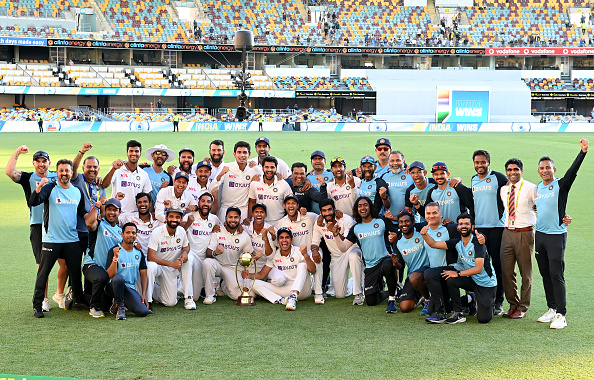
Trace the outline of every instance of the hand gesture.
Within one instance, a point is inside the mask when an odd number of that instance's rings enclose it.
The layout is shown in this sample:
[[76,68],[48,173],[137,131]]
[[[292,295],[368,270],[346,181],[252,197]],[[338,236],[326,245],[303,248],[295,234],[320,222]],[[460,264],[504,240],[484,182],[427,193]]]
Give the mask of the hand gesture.
[[456,178],[452,178],[449,180],[449,184],[451,188],[455,188],[459,183],[462,183],[462,181],[461,177],[454,177]]
[[212,164],[212,160],[211,160],[210,156],[208,157],[206,157],[202,160],[205,161],[206,161]]
[[580,142],[580,144],[582,152],[586,153],[588,149],[589,144],[589,140],[585,139],[581,139]]
[[165,208],[167,209],[171,207],[172,203],[170,200],[165,200],[163,203]]
[[173,261],[172,262],[171,267],[175,269],[180,269],[182,265],[182,260],[180,256],[179,258]]
[[43,177],[39,182],[36,188],[36,192],[39,193],[42,187],[46,185],[49,181],[47,177]]
[[120,192],[116,193],[116,194],[115,198],[121,201],[121,200],[125,198],[125,194],[123,192]]
[[299,248],[301,253],[304,257],[307,255],[307,246],[305,245],[301,245]]
[[264,254],[262,250],[259,250],[255,256],[252,258],[255,260],[257,260],[261,258]]
[[419,202],[419,198],[418,194],[411,194],[409,199],[412,204],[415,205]]
[[214,233],[218,233],[222,230],[221,229],[220,225],[214,225],[212,229],[212,232]]
[[341,212],[343,211],[341,211],[337,209],[336,211],[335,209],[335,219],[338,220],[342,219],[343,215],[345,215]]
[[142,251],[142,245],[139,243],[141,242],[135,241],[133,246],[134,246],[137,250]]
[[446,218],[442,220],[442,225],[446,226],[448,224],[453,223],[453,222],[450,218]]
[[217,247],[214,252],[215,255],[219,255],[223,253],[224,251],[223,247],[220,243],[218,246],[217,244]]
[[379,194],[382,199],[387,198],[386,196],[387,190],[385,187],[380,187],[379,192]]
[[429,226],[427,225],[425,226],[421,229],[420,234],[424,236],[425,235],[428,233]]
[[103,196],[99,199],[99,203],[100,202],[103,204],[109,199],[105,196]]
[[329,222],[327,226],[328,230],[335,236],[337,236],[340,232],[340,228],[337,223],[333,222]]
[[324,217],[321,215],[319,215],[317,219],[317,220],[316,224],[321,227],[325,226],[324,225]]
[[310,180],[308,179],[306,179],[303,184],[302,186],[302,190],[304,191],[308,191],[309,190],[313,187]]
[[120,248],[121,247],[117,246],[113,248],[113,260],[118,260],[119,258],[119,254]]
[[316,179],[321,186],[324,186],[325,182],[323,176],[317,176]]
[[386,210],[384,214],[384,217],[390,220],[395,220],[395,218],[391,212],[390,210]]
[[103,178],[98,176],[97,178],[96,176],[95,184],[97,185],[101,185],[103,181]]
[[305,207],[301,207],[300,210],[300,214],[304,216],[307,214],[307,209]]
[[171,176],[172,176],[174,172],[177,168],[177,166],[173,165],[171,165],[167,167],[167,173]]
[[257,164],[256,160],[251,161],[250,159],[248,166],[249,165],[250,168],[252,168],[256,166]]
[[568,226],[570,225],[572,221],[572,217],[568,215],[565,215],[565,216],[562,220],[565,225]]
[[243,233],[244,229],[242,225],[240,223],[237,228],[237,233],[239,234]]
[[390,254],[390,256],[392,260],[393,267],[398,267],[399,265],[399,261],[397,255],[393,254]]
[[221,176],[227,174],[230,170],[228,166],[224,166],[220,173]]
[[[276,235],[276,232],[274,226],[270,226],[268,229],[268,231],[272,237],[273,241]],[[265,234],[264,236],[266,236]]]
[[189,205],[185,207],[187,208],[186,209],[193,212],[198,210],[198,206],[196,205]]
[[27,154],[29,152],[29,148],[25,145],[22,145],[16,149],[17,156],[23,154]]
[[257,174],[253,176],[252,175],[251,181],[254,182],[259,182],[261,178],[261,175]]
[[355,187],[355,182],[353,174],[349,171],[346,174],[347,183],[351,186],[352,189],[356,188]]
[[320,251],[313,251],[311,257],[315,264],[320,264],[322,260],[322,258],[319,252]]
[[160,188],[161,189],[168,187],[169,183],[169,181],[162,181]]
[[397,234],[397,233],[392,232],[388,232],[389,234],[388,239],[390,243],[394,243],[394,241],[396,241],[398,235]]
[[85,153],[91,149],[92,149],[93,146],[92,143],[88,142],[84,142],[80,151],[83,153]]
[[241,275],[243,279],[249,279],[249,270],[245,269],[243,271],[242,269]]
[[124,165],[124,161],[120,159],[118,159],[112,163],[112,167],[117,170],[118,169],[119,169]]
[[360,167],[357,167],[355,170],[355,175],[360,178],[362,177],[362,171]]
[[283,178],[282,174],[277,172],[276,175],[278,181],[282,180]]
[[486,239],[484,235],[479,232],[475,230],[475,234],[479,243],[479,244],[484,245],[486,241]]
[[249,218],[245,218],[242,223],[243,225],[248,226],[250,225],[251,221]]

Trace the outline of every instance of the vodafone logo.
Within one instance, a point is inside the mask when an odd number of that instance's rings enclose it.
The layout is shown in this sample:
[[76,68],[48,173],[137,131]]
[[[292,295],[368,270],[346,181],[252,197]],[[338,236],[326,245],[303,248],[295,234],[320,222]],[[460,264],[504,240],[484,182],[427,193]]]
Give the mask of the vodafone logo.
[[563,48],[563,54],[568,54],[569,50],[565,48],[564,50]]
[[525,48],[527,49],[524,49],[524,54],[529,54],[529,49]]

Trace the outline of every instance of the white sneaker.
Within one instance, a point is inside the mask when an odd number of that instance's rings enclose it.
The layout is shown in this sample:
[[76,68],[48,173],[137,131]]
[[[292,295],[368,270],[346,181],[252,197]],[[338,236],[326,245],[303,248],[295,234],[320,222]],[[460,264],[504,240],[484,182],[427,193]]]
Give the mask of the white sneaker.
[[95,318],[102,318],[104,317],[104,313],[99,309],[94,308],[90,308],[89,312],[89,316],[90,315]]
[[538,318],[537,322],[547,323],[552,322],[556,315],[556,310],[554,309],[549,308],[549,309],[545,314]]
[[196,305],[194,301],[191,297],[189,297],[185,299],[184,306],[186,310],[196,310]]
[[292,311],[296,310],[297,296],[293,293],[292,295],[288,297],[286,306],[286,310],[288,310]]
[[554,318],[550,325],[550,328],[555,329],[561,329],[567,326],[567,324],[565,316],[561,314],[557,313]]
[[316,294],[314,298],[315,304],[318,305],[323,305],[325,302],[324,298],[322,294]]
[[364,303],[364,299],[362,294],[356,294],[353,301],[353,305],[363,305]]
[[52,300],[58,304],[60,309],[64,309],[64,302],[65,298],[64,294],[58,294],[56,293],[52,296]]
[[48,298],[44,298],[44,300],[42,302],[42,310],[43,312],[47,312],[50,311],[50,305],[49,300]]
[[211,297],[207,297],[203,300],[203,304],[208,305],[210,305],[216,302],[216,297],[212,296]]
[[285,305],[287,305],[288,299],[290,297],[282,297],[279,299],[274,303]]

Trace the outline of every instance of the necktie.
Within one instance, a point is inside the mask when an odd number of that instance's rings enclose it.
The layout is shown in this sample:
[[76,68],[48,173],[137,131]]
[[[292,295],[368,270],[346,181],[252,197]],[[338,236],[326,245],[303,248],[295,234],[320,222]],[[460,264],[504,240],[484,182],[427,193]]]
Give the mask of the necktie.
[[508,201],[508,213],[509,217],[508,218],[512,225],[515,220],[516,208],[515,196],[516,198],[515,189],[515,185],[511,185]]

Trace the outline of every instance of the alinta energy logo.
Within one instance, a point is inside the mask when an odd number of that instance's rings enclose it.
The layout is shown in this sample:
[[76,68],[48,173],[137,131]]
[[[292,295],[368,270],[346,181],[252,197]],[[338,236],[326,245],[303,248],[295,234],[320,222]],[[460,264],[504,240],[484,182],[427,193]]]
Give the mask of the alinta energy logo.
[[451,107],[450,90],[438,90],[437,109],[437,122],[440,123],[444,122],[449,116],[451,111]]

